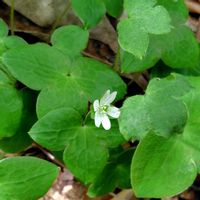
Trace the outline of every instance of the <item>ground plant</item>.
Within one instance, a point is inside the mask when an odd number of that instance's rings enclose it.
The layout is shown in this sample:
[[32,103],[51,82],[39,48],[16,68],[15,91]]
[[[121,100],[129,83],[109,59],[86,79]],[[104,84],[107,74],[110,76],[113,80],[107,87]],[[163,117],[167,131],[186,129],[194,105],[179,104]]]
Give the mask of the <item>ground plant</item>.
[[[32,156],[20,156],[20,153],[34,143],[49,151],[60,159],[79,181],[88,187],[88,195],[92,197],[101,196],[118,189],[131,188],[137,197],[158,198],[173,196],[183,191],[191,186],[200,170],[200,59],[199,45],[192,31],[186,24],[188,17],[188,11],[183,0],[84,0],[71,0],[71,8],[81,21],[82,25],[68,25],[59,27],[52,33],[49,44],[40,42],[33,44],[29,44],[21,37],[10,35],[8,28],[4,21],[0,20],[0,149],[6,154],[11,153],[13,157],[6,158],[2,155],[0,162],[0,200],[36,200],[44,195],[52,185],[59,173],[59,167],[55,164],[46,160]],[[90,29],[100,23],[105,14],[117,19],[116,29],[118,36],[118,51],[112,67],[95,59],[83,56],[82,52],[87,47]],[[148,73],[149,79],[147,86],[142,92],[133,95],[126,89],[130,86],[126,77],[133,77],[132,82],[142,73]]]

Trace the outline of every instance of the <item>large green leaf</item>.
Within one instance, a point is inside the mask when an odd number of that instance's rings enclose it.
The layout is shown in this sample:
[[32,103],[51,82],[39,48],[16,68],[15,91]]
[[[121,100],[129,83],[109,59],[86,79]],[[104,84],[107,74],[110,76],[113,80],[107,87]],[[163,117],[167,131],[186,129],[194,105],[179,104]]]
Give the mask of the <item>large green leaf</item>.
[[121,110],[121,114],[119,120],[120,130],[121,132],[127,140],[132,139],[141,139],[148,133],[153,131],[156,134],[161,135],[167,137],[173,133],[177,133],[181,132],[186,122],[187,118],[187,111],[184,103],[180,100],[180,96],[182,96],[186,92],[190,90],[189,83],[182,77],[174,74],[162,80],[156,78],[150,81],[149,85],[144,96],[134,96],[127,99],[124,104]]
[[118,25],[119,43],[122,49],[132,54],[141,59],[145,56],[149,43],[149,34],[162,34],[170,32],[171,27],[170,24],[170,19],[169,15],[167,11],[162,5],[156,6],[156,0],[149,0],[148,2],[145,0],[134,0],[136,1],[124,0],[124,7],[128,14],[129,18],[121,21]]
[[108,194],[108,193],[113,191],[116,187],[121,188],[130,188],[130,166],[132,158],[134,151],[134,149],[123,150],[122,148],[119,148],[119,152],[118,152],[113,155],[111,153],[111,158],[109,159],[107,164],[103,170],[96,178],[89,188],[88,193],[89,197],[102,196]]
[[106,9],[103,1],[101,0],[88,0],[83,2],[82,0],[73,0],[71,1],[72,7],[73,9],[78,16],[82,21],[84,25],[86,28],[90,28],[94,26],[98,23],[99,23],[106,11]]
[[64,53],[73,57],[80,55],[81,51],[87,47],[87,43],[89,38],[89,33],[87,30],[83,30],[83,29],[77,26],[73,25],[67,25],[69,26],[64,26],[57,29],[55,31],[51,37],[51,42],[53,45],[55,47],[59,49]]
[[140,144],[137,149],[134,156],[132,164],[131,171],[132,186],[136,196],[141,197],[149,197],[158,198],[170,196],[177,194],[183,191],[189,187],[193,182],[196,176],[197,172],[197,167],[193,158],[192,151],[193,147],[186,144],[181,138],[183,136],[179,135],[173,136],[168,139],[161,137],[153,135],[148,135]]
[[194,68],[198,66],[199,60],[199,48],[198,43],[193,33],[185,24],[188,16],[188,12],[186,6],[182,0],[176,1],[171,1],[158,0],[158,3],[163,6],[167,9],[172,19],[173,24],[173,28],[170,33],[162,35],[150,35],[150,41],[149,46],[146,54],[142,60],[131,54],[127,52],[123,52],[121,55],[121,63],[123,72],[140,72],[151,67],[155,65],[155,63],[161,58],[165,63],[165,64],[173,68]]
[[3,62],[15,78],[32,89],[39,90],[43,89],[39,97],[37,107],[37,113],[39,117],[56,108],[65,107],[72,107],[77,110],[82,112],[87,109],[87,102],[91,100],[91,102],[100,97],[109,89],[118,92],[117,98],[119,99],[124,96],[126,88],[125,84],[116,72],[115,72],[106,65],[100,62],[88,58],[80,57],[70,63],[68,57],[54,47],[42,44],[38,44],[18,49],[10,50],[3,55]]
[[81,125],[83,124],[83,120],[78,112],[70,108],[59,108],[61,109],[54,110],[50,112],[43,117],[33,126],[29,132],[30,136],[38,143],[47,148],[53,150],[62,150],[66,147],[64,155],[64,160],[69,169],[80,179],[86,183],[91,182],[95,177],[103,168],[106,163],[108,156],[108,147],[116,147],[124,141],[120,133],[119,132],[117,123],[112,122],[112,127],[110,131],[106,131],[102,128],[96,128],[93,121],[89,121],[86,125]]
[[132,163],[131,172],[132,185],[135,192],[137,196],[146,197],[152,197],[156,198],[161,197],[172,196],[183,191],[191,185],[195,179],[196,175],[200,172],[200,153],[199,142],[200,138],[199,134],[200,128],[199,129],[200,120],[199,115],[200,109],[199,105],[200,93],[199,91],[200,81],[199,77],[195,78],[190,78],[190,82],[195,89],[193,89],[182,98],[187,108],[188,116],[187,122],[182,133],[183,134],[173,135],[171,137],[167,138],[160,137],[152,134],[148,135],[142,140],[137,149],[134,155]]
[[0,200],[9,200],[13,199],[18,200],[33,200],[37,199],[42,196],[46,193],[58,174],[58,168],[54,165],[44,160],[32,157],[15,157],[13,158],[9,158],[0,160],[0,186],[1,184],[0,191]]
[[30,88],[36,90],[41,90],[42,88],[47,86],[60,76],[65,76],[69,69],[69,62],[66,56],[65,56],[60,52],[54,48],[42,43],[41,44],[37,44],[18,49],[14,49],[7,52],[2,56],[2,60],[5,65],[15,78],[20,81],[26,85]]
[[88,109],[88,101],[92,102],[96,99],[98,99],[109,89],[112,91],[118,91],[117,99],[121,99],[125,94],[126,86],[120,77],[106,65],[94,60],[87,58],[79,58],[74,62],[70,72],[67,77],[61,78],[57,81],[42,90],[38,98],[37,107],[37,113],[39,118],[41,117],[49,111],[57,108],[64,107],[71,107],[83,113]]
[[6,75],[1,71],[0,72],[0,112],[1,116],[0,121],[0,139],[4,138],[5,137],[9,137],[13,136],[16,132],[20,123],[22,113],[23,105],[22,99],[19,93],[14,87]]
[[36,98],[37,96],[35,92],[27,89],[22,89],[24,90],[20,91],[20,95],[22,96],[23,102],[23,109],[20,123],[18,128],[14,136],[8,138],[4,138],[0,140],[0,149],[8,153],[13,153],[24,150],[26,148],[33,142],[28,134],[28,131],[33,124],[36,120],[36,114],[35,110]]

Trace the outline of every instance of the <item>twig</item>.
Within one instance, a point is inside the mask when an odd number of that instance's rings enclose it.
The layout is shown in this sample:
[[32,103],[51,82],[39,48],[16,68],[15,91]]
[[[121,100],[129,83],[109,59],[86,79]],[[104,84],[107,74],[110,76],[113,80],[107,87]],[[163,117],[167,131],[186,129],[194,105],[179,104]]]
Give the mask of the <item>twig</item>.
[[119,72],[120,70],[120,62],[119,64],[120,60],[120,47],[118,47],[117,53],[115,59],[113,70],[116,70],[114,71]]
[[10,18],[10,23],[11,35],[14,35],[14,14],[15,0],[11,0],[11,5]]
[[51,29],[50,35],[51,37],[51,35],[55,30],[56,28],[59,24],[64,15],[66,15],[66,14],[69,10],[71,7],[71,5],[70,0],[68,0],[65,8],[63,11],[62,13],[61,11],[61,14],[57,16],[57,17],[55,21],[52,26],[52,31]]
[[48,150],[44,149],[43,147],[36,143],[34,143],[31,145],[39,149],[53,162],[59,166],[63,169],[66,168],[64,164],[62,162],[55,158],[55,156],[51,154]]

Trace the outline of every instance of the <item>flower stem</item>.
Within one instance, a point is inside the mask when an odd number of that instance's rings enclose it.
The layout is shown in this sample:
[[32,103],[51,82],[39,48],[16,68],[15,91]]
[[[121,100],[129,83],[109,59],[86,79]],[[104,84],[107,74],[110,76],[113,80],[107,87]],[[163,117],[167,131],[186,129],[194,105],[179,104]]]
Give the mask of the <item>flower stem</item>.
[[10,30],[11,28],[11,35],[14,35],[14,12],[15,0],[11,0],[11,5],[10,18],[10,28],[11,26]]
[[52,29],[50,35],[50,37],[52,33],[53,33],[60,22],[63,16],[67,14],[66,13],[70,10],[71,6],[70,0],[68,0],[65,8],[63,11],[62,13],[61,11],[61,14],[57,16],[55,21],[52,26]]
[[89,111],[86,115],[83,121],[82,125],[84,126],[85,125],[88,118],[91,113],[91,111]]
[[114,65],[113,69],[117,72],[121,71],[120,70],[120,47],[118,47],[117,53],[115,58]]

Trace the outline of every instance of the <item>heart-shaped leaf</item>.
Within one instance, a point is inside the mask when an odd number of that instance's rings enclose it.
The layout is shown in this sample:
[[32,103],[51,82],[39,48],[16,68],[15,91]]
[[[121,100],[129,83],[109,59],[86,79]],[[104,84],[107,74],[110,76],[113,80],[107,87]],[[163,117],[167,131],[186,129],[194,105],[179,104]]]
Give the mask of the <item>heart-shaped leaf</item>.
[[32,157],[15,157],[11,158],[0,160],[0,186],[1,184],[0,191],[1,195],[0,196],[0,200],[10,199],[21,200],[26,200],[37,199],[42,196],[46,193],[58,174],[58,168],[54,165],[44,160]]

